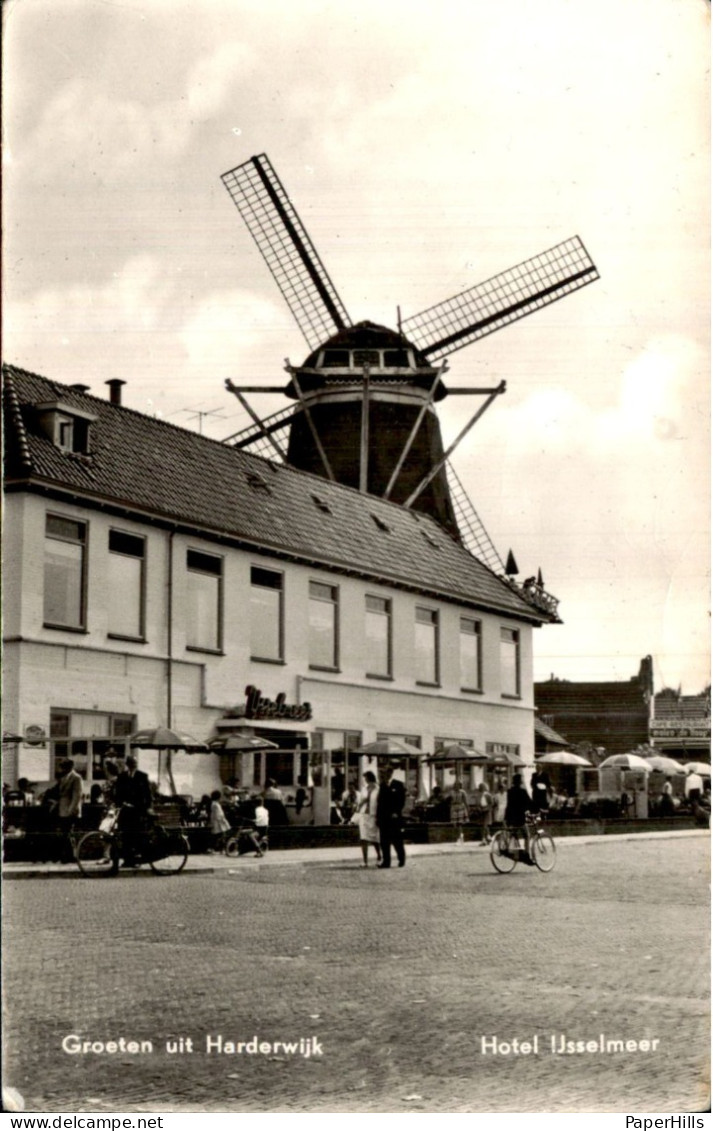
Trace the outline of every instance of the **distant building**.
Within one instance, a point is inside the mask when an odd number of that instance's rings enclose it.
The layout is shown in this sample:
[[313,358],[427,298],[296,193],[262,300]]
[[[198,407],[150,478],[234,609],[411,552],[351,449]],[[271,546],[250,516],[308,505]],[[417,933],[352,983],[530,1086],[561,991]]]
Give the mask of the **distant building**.
[[683,761],[710,761],[711,717],[711,697],[710,687],[698,695],[684,695],[672,689],[665,689],[655,695],[654,702],[654,714],[651,726],[651,743],[659,753]]
[[588,682],[570,681],[553,677],[534,685],[535,704],[540,721],[558,732],[573,746],[580,743],[588,743],[596,747],[604,747],[607,755],[629,752],[649,742],[650,729],[653,707],[653,664],[650,655],[642,659],[638,674],[627,681]]

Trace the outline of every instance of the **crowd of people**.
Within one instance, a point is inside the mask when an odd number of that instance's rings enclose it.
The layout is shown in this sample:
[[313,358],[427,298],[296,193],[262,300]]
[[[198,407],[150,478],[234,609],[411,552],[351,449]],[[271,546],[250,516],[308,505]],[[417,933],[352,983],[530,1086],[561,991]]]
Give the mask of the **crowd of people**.
[[[579,796],[554,789],[544,767],[537,767],[530,777],[528,793],[519,774],[515,774],[508,789],[504,774],[498,772],[488,784],[484,780],[469,794],[457,773],[449,790],[437,784],[425,803],[409,797],[409,817],[452,824],[457,844],[464,842],[466,826],[481,843],[488,843],[493,832],[505,825],[523,827],[527,812],[560,817],[585,815]],[[394,765],[383,762],[377,772],[366,770],[361,791],[353,780],[332,805],[338,823],[358,825],[363,867],[368,868],[371,848],[378,868],[391,868],[393,854],[399,867],[405,866],[404,825],[407,796],[406,784],[394,775]],[[240,851],[251,848],[258,857],[265,853],[269,827],[289,824],[284,794],[271,778],[259,793],[238,787],[234,780],[183,811],[184,824],[207,826],[210,834],[210,852],[222,851],[237,827],[246,840]],[[113,806],[117,811],[126,867],[134,867],[136,846],[154,817],[154,805],[162,800],[145,772],[140,770],[132,753],[123,760],[104,759],[104,780],[93,784],[88,806],[100,814]],[[59,835],[62,861],[73,860],[72,838],[82,818],[84,782],[70,757],[58,763],[53,784],[37,799],[30,783],[21,778],[15,791],[3,786],[4,805],[39,805],[48,826]],[[653,803],[653,811],[667,816],[679,810],[683,801],[699,824],[710,824],[710,781],[690,774],[684,796],[676,796],[671,778],[667,777]],[[311,789],[300,779],[294,806],[297,814],[311,803]],[[624,790],[618,815],[632,816],[633,798]]]

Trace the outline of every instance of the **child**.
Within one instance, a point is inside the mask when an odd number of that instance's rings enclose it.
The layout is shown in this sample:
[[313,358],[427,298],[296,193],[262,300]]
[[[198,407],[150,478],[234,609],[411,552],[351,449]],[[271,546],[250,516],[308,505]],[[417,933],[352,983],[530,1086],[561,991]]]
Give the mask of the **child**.
[[267,838],[267,832],[269,824],[269,811],[265,806],[262,796],[258,795],[254,800],[254,816],[251,824],[255,827],[243,831],[247,839],[253,846],[257,857],[262,857],[268,845]]
[[215,789],[210,796],[211,803],[210,808],[210,825],[213,847],[212,851],[220,851],[222,848],[225,834],[230,831],[230,825],[226,817],[221,804],[221,792]]

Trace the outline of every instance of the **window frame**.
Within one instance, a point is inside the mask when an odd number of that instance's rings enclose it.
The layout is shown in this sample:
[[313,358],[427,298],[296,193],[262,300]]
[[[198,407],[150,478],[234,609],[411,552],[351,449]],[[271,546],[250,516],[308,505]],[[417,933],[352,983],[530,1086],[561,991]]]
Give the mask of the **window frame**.
[[[43,541],[43,627],[58,630],[79,633],[87,633],[88,593],[87,595],[89,538],[89,521],[53,511],[46,511],[45,516],[45,525]],[[81,548],[79,595],[79,624],[72,624],[48,620],[46,616],[47,574],[47,561],[46,557],[48,540],[61,542],[72,545],[77,545]],[[83,529],[83,539],[76,539],[48,533],[49,520],[54,519],[72,523]]]
[[[251,564],[250,569],[250,660],[256,662],[278,664],[285,665],[285,572],[267,567],[263,565]],[[275,657],[257,655],[253,651],[253,642],[252,638],[253,626],[253,609],[252,598],[254,588],[271,589],[279,593],[278,614],[278,649],[279,655]],[[253,575],[255,571],[272,574],[281,580],[279,586],[262,586],[253,580]]]
[[[415,666],[417,666],[418,649],[416,643],[416,625],[421,624],[430,624],[433,629],[433,679],[415,678],[416,686],[440,687],[441,662],[440,651],[440,621],[439,610],[428,606],[416,605],[414,612],[414,656]],[[429,614],[430,621],[419,620],[419,612]]]
[[[207,552],[196,547],[186,546],[186,556],[185,561],[186,575],[193,573],[203,576],[215,577],[218,583],[217,590],[216,631],[216,646],[211,646],[197,644],[188,642],[188,626],[186,621],[186,650],[216,655],[224,655],[224,556]],[[189,557],[191,553],[215,561],[219,567],[217,571],[202,569],[198,566],[189,564]],[[189,583],[188,578],[186,584],[188,588]]]
[[[370,613],[385,617],[387,628],[386,651],[386,672],[378,672],[367,669],[365,678],[390,681],[394,679],[393,658],[393,602],[391,598],[368,592],[365,595],[365,641],[369,646],[369,638],[366,628],[366,624]],[[374,609],[370,609],[368,605],[369,600],[381,601],[385,607],[382,613]]]
[[[338,672],[340,668],[340,587],[318,579],[308,579],[308,666],[310,670]],[[312,625],[311,616],[311,609],[312,601],[317,601],[323,604],[331,604],[334,611],[332,650],[332,663],[327,665],[313,662],[311,656]],[[331,598],[313,596],[312,589],[313,584],[331,591]]]
[[[50,760],[50,776],[54,775],[57,764],[68,757],[76,761],[75,767],[83,782],[83,789],[88,792],[92,785],[107,780],[103,771],[104,762],[112,749],[114,758],[123,759],[130,753],[130,736],[136,728],[136,715],[131,713],[57,707],[51,707],[48,737]],[[106,734],[98,728],[89,728],[88,733],[75,733],[72,724],[80,719],[93,720],[107,720]],[[85,751],[78,751],[73,748],[78,745],[85,745]],[[107,750],[95,749],[95,743],[100,747],[109,745]],[[59,722],[66,718],[68,724],[63,728]],[[103,772],[96,774],[95,768],[98,764]]]
[[[108,639],[128,640],[139,643],[146,642],[146,582],[147,540],[146,536],[116,527],[109,527],[107,543],[107,553],[120,556],[138,558],[141,564],[139,586],[139,635],[121,633],[114,631],[107,631]],[[112,534],[124,535],[142,543],[142,555],[127,553],[119,549],[111,549],[111,538]]]
[[[459,680],[461,692],[483,693],[483,623],[479,618],[472,616],[460,615],[459,622]],[[475,657],[476,673],[476,682],[473,686],[463,682],[463,656],[462,652],[463,637],[474,636],[476,641],[476,653]],[[464,622],[468,622],[475,626],[475,631],[471,632],[465,631],[463,627]]]
[[[499,653],[500,663],[500,692],[501,698],[517,700],[522,698],[521,658],[521,636],[520,631],[501,624],[500,629],[500,649]],[[503,646],[506,642],[514,646],[514,659],[515,691],[504,690],[504,665]],[[504,634],[510,634],[511,640],[506,640]]]

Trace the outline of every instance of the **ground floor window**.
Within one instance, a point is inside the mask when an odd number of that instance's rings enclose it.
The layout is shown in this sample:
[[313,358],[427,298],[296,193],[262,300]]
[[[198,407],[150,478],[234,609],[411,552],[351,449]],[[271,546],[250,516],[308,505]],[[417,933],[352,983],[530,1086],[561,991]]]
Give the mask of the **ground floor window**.
[[[521,768],[522,762],[519,744],[495,742],[486,742],[486,753],[490,762],[488,773],[488,783],[493,790],[501,787],[507,789],[511,784],[513,774]],[[523,780],[523,786],[528,787],[529,783]]]
[[253,754],[253,785],[262,789],[268,780],[273,780],[278,787],[294,789],[300,777],[306,775],[308,736],[298,732],[285,732],[277,733],[266,728],[255,728],[256,737],[279,743],[280,749],[255,750]]
[[[331,799],[338,802],[351,784],[359,788],[360,755],[354,753],[362,744],[362,732],[354,730],[334,730],[323,729],[313,732],[311,738],[311,749],[317,757],[312,760],[312,775],[322,761],[322,755],[329,750],[331,756]],[[322,782],[313,784],[327,784]]]
[[[420,795],[420,769],[421,759],[415,755],[400,755],[396,754],[391,760],[393,764],[399,765],[401,769],[395,776],[403,776],[406,792],[406,803],[404,812],[408,813]],[[420,735],[399,734],[385,733],[377,733],[377,741],[382,741],[394,740],[407,743],[418,750],[422,749],[422,739]]]
[[[453,787],[455,780],[459,778],[464,788],[468,791],[472,789],[474,766],[464,763],[444,767],[440,766],[434,766],[434,782],[442,789],[449,789]],[[434,743],[435,753],[454,745],[458,745],[468,750],[472,750],[474,746],[473,740],[465,738],[436,737]]]
[[75,769],[85,781],[88,788],[93,782],[103,782],[105,778],[104,762],[106,758],[125,758],[129,751],[128,738],[137,727],[134,715],[72,710],[56,708],[50,711],[50,773],[54,777],[58,766],[66,757],[73,760]]

